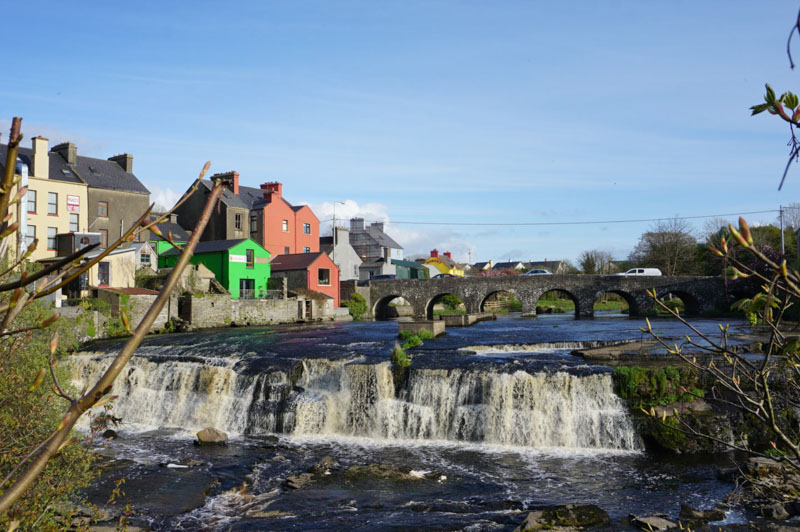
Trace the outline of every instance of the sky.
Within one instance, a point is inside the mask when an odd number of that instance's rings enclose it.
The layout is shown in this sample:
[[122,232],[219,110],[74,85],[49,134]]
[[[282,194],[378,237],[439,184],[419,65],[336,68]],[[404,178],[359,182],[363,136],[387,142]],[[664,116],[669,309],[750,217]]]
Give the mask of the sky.
[[[733,222],[741,212],[754,224],[775,222],[779,206],[800,202],[800,164],[791,170],[782,191],[776,190],[788,155],[789,128],[772,115],[750,116],[749,107],[763,101],[765,81],[778,91],[800,91],[800,71],[791,71],[785,45],[800,5],[795,1],[571,1],[308,1],[78,2],[65,9],[63,2],[41,0],[34,10],[22,2],[3,4],[4,20],[17,20],[16,34],[5,37],[6,80],[0,87],[0,130],[6,140],[11,116],[23,116],[23,134],[76,143],[80,155],[105,158],[125,151],[134,155],[134,172],[159,204],[169,204],[190,186],[207,159],[213,173],[236,170],[243,186],[279,180],[290,203],[311,205],[328,233],[334,212],[340,225],[353,215],[387,223],[386,231],[403,246],[406,257],[450,250],[458,261],[575,259],[585,250],[602,249],[623,260],[657,218],[686,217],[700,237],[709,218],[719,215]],[[800,38],[795,37],[793,50],[800,62]]]

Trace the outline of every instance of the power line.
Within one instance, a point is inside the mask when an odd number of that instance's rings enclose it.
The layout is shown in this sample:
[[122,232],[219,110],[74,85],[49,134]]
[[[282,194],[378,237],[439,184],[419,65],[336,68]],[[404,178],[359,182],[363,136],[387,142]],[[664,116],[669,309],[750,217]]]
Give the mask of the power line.
[[[530,222],[440,222],[418,221],[398,221],[390,220],[385,223],[391,224],[416,225],[457,226],[552,226],[575,225],[593,225],[652,222],[660,221],[698,219],[757,214],[778,213],[778,210],[769,210],[731,213],[691,216],[675,216],[658,218],[615,220],[593,221]],[[323,221],[327,222],[333,220],[329,218]]]

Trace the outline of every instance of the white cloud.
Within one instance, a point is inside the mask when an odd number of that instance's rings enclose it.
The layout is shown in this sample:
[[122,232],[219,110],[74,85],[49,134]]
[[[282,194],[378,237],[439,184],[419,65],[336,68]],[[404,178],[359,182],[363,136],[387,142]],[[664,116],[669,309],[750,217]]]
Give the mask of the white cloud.
[[180,193],[176,192],[169,188],[163,188],[156,185],[147,185],[151,192],[151,202],[155,203],[154,211],[165,211],[169,209],[180,199],[181,195]]
[[[23,120],[22,127],[22,131],[24,138],[21,145],[25,147],[30,147],[31,143],[30,139],[37,136],[48,138],[50,147],[54,146],[63,142],[71,142],[77,146],[79,155],[97,156],[107,150],[107,145],[103,142],[96,142],[75,133],[44,124],[29,123]],[[3,135],[3,142],[7,142],[11,123],[10,120],[0,119],[0,131]]]
[[[368,203],[360,205],[353,200],[346,200],[335,204],[336,226],[349,228],[351,218],[358,217],[364,218],[366,225],[376,221],[385,223],[384,231],[404,248],[404,257],[410,257],[418,255],[428,256],[431,249],[437,249],[441,252],[450,251],[454,260],[461,262],[475,261],[477,256],[477,248],[460,234],[450,229],[431,226],[420,226],[392,224],[388,212],[388,207],[381,203]],[[327,202],[317,205],[309,205],[320,220],[320,235],[330,235],[334,214],[334,202]]]

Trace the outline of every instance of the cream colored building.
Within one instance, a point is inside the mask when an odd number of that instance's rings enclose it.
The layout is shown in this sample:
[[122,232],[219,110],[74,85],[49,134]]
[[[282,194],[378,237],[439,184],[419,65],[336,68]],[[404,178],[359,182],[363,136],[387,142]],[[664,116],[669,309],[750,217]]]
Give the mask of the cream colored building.
[[[19,223],[19,237],[16,241],[16,253],[23,251],[35,238],[39,241],[29,260],[35,261],[56,256],[56,234],[63,233],[85,231],[88,225],[88,185],[69,169],[65,169],[54,159],[60,155],[48,151],[48,139],[36,136],[32,141],[32,148],[20,147],[16,170],[18,184],[15,190],[27,182],[28,192],[19,205],[11,208],[12,220]],[[2,146],[3,155],[8,146]]]
[[[137,267],[137,251],[132,247],[121,249],[116,249],[112,251],[101,261],[88,270],[87,275],[87,281],[90,288],[104,287],[127,288],[135,287],[135,274]],[[101,251],[97,250],[87,254],[85,257],[88,260],[98,255]]]

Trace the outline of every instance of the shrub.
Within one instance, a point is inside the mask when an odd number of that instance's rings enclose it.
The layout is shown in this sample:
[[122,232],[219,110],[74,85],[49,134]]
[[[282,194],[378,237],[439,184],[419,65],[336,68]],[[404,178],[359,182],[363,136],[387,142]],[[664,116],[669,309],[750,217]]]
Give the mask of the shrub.
[[704,395],[703,391],[697,388],[697,373],[689,368],[666,367],[662,369],[650,369],[635,366],[631,367],[616,367],[612,374],[616,393],[621,397],[629,400],[639,406],[667,405],[679,401],[691,401]]
[[360,321],[365,313],[367,312],[367,305],[365,299],[358,293],[354,291],[349,300],[343,302],[342,305],[346,307],[354,321]]

